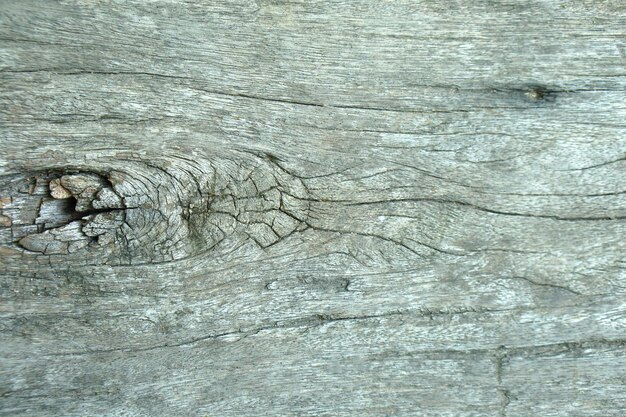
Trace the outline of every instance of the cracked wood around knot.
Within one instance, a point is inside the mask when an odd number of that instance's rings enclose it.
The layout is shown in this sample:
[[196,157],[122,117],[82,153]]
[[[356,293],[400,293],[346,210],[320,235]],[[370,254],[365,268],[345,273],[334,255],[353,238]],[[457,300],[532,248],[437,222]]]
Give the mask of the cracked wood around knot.
[[621,417],[626,407],[626,9],[622,1],[474,1],[464,2],[355,0],[303,1],[274,0],[110,2],[26,0],[2,3],[0,15],[0,416],[574,416]]

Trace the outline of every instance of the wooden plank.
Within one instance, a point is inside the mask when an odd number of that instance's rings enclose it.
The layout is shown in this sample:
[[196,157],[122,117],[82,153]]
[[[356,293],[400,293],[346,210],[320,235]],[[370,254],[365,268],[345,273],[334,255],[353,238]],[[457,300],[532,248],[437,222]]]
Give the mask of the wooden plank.
[[625,407],[624,384],[626,184],[626,7],[620,2],[484,1],[440,4],[432,1],[174,1],[94,3],[76,0],[4,2],[0,10],[0,320],[0,415],[151,415],[436,415],[440,416],[587,415],[618,416]]

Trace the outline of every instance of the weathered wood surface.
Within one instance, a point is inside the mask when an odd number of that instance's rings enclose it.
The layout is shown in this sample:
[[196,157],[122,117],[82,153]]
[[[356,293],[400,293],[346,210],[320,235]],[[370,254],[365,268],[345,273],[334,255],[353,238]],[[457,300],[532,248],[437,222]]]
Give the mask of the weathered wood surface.
[[0,8],[1,213],[0,232],[0,411],[6,416],[314,416],[416,415],[455,416],[623,416],[626,405],[626,4],[621,1],[231,1],[41,1],[2,1]]

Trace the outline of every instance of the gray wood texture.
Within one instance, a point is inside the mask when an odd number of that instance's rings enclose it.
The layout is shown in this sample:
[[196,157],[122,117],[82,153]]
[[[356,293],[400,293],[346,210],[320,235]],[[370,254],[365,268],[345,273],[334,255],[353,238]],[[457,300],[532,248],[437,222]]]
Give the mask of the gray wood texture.
[[626,405],[626,4],[622,1],[247,0],[221,1],[42,1],[0,1],[0,415],[15,416],[625,416]]

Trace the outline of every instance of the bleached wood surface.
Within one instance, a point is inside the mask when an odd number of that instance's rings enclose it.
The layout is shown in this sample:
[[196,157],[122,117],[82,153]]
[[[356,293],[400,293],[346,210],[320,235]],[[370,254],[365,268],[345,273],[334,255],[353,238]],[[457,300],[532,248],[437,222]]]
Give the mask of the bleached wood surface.
[[149,1],[40,1],[0,2],[0,211],[0,414],[12,416],[623,416],[626,406],[626,5],[621,1]]

